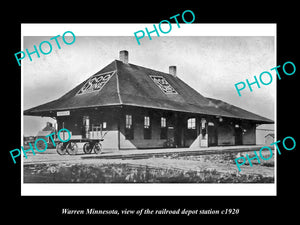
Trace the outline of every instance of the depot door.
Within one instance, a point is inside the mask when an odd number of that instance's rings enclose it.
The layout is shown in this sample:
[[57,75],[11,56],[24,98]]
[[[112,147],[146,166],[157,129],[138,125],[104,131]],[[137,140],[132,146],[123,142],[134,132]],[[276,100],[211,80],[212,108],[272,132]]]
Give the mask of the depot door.
[[243,144],[242,137],[242,130],[239,126],[238,128],[235,128],[235,145],[242,145]]
[[216,126],[208,126],[208,146],[217,146],[218,141],[217,140],[217,131],[215,127]]

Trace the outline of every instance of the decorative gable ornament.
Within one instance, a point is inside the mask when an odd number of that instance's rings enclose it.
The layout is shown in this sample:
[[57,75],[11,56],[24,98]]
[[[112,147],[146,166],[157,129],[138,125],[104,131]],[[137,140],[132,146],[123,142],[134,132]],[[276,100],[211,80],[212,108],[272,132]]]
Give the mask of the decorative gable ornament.
[[168,83],[164,77],[160,76],[150,75],[151,78],[158,87],[166,94],[178,94],[176,90]]
[[89,79],[86,82],[82,87],[77,93],[77,95],[79,95],[89,93],[96,91],[100,91],[110,79],[110,78],[114,75],[115,71],[110,71],[112,72],[101,73],[103,74],[97,74],[93,76]]

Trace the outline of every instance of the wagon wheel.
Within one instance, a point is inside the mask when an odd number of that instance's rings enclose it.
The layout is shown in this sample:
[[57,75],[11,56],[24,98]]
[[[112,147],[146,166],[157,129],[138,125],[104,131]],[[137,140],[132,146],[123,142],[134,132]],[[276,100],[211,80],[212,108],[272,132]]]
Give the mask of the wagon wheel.
[[94,147],[93,148],[94,152],[97,154],[101,153],[100,154],[103,152],[102,151],[102,147],[101,143],[95,143]]
[[38,142],[37,145],[38,149],[45,149],[45,142],[44,141],[42,142]]
[[61,142],[57,144],[56,149],[57,153],[60,155],[65,155],[66,153],[66,149],[64,145],[65,144]]
[[83,150],[85,154],[90,154],[92,151],[92,147],[93,147],[90,142],[88,142],[83,145]]
[[78,145],[74,142],[70,142],[70,144],[69,142],[66,148],[67,152],[71,155],[75,155],[77,153],[78,149]]

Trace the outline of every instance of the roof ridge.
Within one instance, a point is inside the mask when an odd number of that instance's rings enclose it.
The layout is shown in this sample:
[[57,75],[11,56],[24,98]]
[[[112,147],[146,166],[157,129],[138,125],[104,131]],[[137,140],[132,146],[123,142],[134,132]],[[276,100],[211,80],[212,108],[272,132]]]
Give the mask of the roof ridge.
[[118,72],[117,60],[114,60],[116,71],[116,78],[117,86],[116,84],[117,89],[117,93],[119,100],[120,104],[123,104],[123,102],[121,98],[120,90]]
[[[172,76],[176,78],[180,79],[180,78],[176,76],[176,77],[167,72],[165,72],[157,70],[147,67],[131,63],[128,63],[128,65],[130,65],[143,68],[144,69],[150,70],[160,73],[166,74],[170,76]],[[113,60],[116,61],[123,63],[122,62],[122,61],[115,59],[117,60]]]

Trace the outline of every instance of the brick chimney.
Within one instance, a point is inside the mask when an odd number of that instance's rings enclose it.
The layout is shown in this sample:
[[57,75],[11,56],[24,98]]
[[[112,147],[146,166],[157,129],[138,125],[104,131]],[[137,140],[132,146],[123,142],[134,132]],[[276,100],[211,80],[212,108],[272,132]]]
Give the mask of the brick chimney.
[[120,61],[121,61],[126,64],[128,64],[128,51],[124,50],[123,50],[119,52],[119,57]]
[[176,66],[169,66],[169,74],[173,75],[174,77],[178,76],[176,74]]

